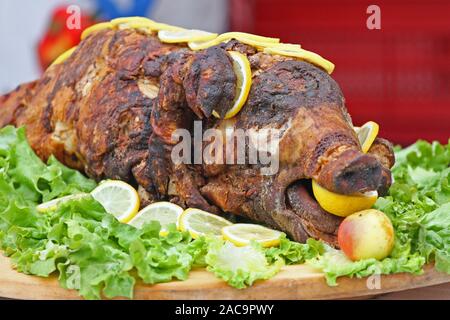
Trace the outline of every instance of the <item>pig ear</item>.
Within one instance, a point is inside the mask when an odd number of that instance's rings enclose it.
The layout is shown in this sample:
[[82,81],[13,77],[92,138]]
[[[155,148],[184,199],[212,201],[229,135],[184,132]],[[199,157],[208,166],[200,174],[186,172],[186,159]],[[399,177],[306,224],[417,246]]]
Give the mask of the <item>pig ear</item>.
[[373,155],[379,161],[382,166],[382,173],[381,182],[377,190],[380,196],[386,195],[393,181],[392,175],[390,169],[394,165],[395,161],[395,156],[392,144],[388,140],[381,138],[377,137],[368,151],[368,154]]
[[373,143],[368,151],[368,153],[376,157],[378,160],[385,168],[390,169],[395,163],[395,154],[393,148],[392,143],[385,139],[377,137]]
[[183,83],[187,102],[189,106],[199,118],[205,117],[209,118],[215,110],[222,119],[232,106],[235,95],[236,89],[236,77],[231,59],[225,50],[216,46],[197,52],[187,73]]

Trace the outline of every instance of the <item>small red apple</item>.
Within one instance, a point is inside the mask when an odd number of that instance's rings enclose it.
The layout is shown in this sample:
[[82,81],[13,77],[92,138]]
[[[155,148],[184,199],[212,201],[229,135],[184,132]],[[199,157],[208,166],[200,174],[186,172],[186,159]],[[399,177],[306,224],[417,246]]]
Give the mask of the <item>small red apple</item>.
[[353,261],[364,259],[373,258],[380,260],[388,256],[392,251],[394,244],[394,230],[391,221],[383,212],[373,209],[369,209],[357,212],[345,218],[341,224],[338,231],[338,243],[343,252]]

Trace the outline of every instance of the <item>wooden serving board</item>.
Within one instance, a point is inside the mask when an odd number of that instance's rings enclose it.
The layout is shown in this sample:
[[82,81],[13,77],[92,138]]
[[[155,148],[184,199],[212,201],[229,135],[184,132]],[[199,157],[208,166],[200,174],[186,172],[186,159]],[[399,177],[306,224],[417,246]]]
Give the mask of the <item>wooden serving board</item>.
[[[272,279],[255,283],[252,287],[240,290],[231,287],[204,269],[192,270],[187,281],[176,281],[154,285],[138,284],[135,289],[135,299],[329,299],[367,297],[389,292],[399,291],[450,282],[450,275],[438,272],[430,265],[426,265],[424,274],[417,276],[409,274],[397,274],[381,277],[380,289],[367,289],[367,279],[360,279],[343,277],[339,279],[337,287],[330,287],[326,284],[324,275],[318,271],[306,265],[295,265],[286,267]],[[63,289],[59,285],[55,276],[44,278],[22,274],[12,269],[8,258],[0,255],[0,297],[22,299],[81,299],[76,291]]]

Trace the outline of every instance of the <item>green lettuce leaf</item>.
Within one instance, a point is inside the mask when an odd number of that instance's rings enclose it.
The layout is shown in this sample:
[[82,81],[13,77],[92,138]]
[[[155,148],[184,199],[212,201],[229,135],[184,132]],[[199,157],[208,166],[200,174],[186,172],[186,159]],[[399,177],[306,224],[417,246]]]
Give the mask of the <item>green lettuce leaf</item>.
[[437,270],[448,273],[450,274],[450,203],[446,203],[437,209],[423,216],[419,223],[419,229],[416,246],[421,255],[427,260],[427,262],[435,260],[436,264],[435,265]]
[[420,167],[427,169],[431,169],[435,171],[440,171],[448,168],[448,164],[450,163],[450,139],[448,145],[443,145],[438,142],[429,143],[425,141],[420,140],[406,148],[398,150],[395,155],[396,157],[396,162],[394,167],[394,171],[399,167],[403,166]]
[[45,201],[68,194],[72,194],[82,192],[90,192],[96,185],[94,181],[85,177],[75,170],[70,169],[64,166],[53,157],[50,157],[46,166],[36,155],[27,142],[24,128],[17,129],[11,126],[0,129],[0,166],[3,176],[10,184],[14,185],[14,189],[25,199],[36,202]]
[[[430,143],[423,141],[418,142],[396,153],[396,164],[393,169],[394,182],[388,196],[377,200],[375,207],[388,215],[394,225],[396,241],[396,248],[404,248],[414,254],[419,254],[428,262],[434,261],[437,269],[449,273],[450,257],[449,258],[450,245],[450,144],[442,145],[436,142]],[[397,253],[395,248],[393,254]]]
[[210,239],[209,242],[208,252],[205,259],[207,264],[207,270],[212,272],[218,277],[222,279],[235,288],[241,289],[251,285],[257,280],[264,279],[268,279],[274,276],[281,268],[284,264],[283,259],[276,259],[273,263],[269,264],[263,249],[255,243],[251,245],[242,247],[238,247],[230,242],[219,239]]
[[324,254],[312,259],[306,261],[307,264],[324,272],[328,286],[337,286],[337,278],[342,276],[355,277],[359,278],[377,274],[388,274],[402,272],[407,272],[417,274],[422,273],[422,267],[425,261],[425,259],[418,254],[402,256],[397,258],[389,257],[380,261],[375,259],[365,259],[357,261],[353,261],[347,258],[345,254],[341,250],[337,250],[325,245],[326,249]]
[[264,251],[269,262],[271,263],[280,259],[284,260],[286,264],[299,264],[304,262],[323,253],[325,249],[324,248],[324,244],[320,241],[315,240],[311,238],[307,240],[307,244],[302,244],[297,242],[289,241],[284,234],[280,240],[280,245],[277,247],[268,248]]

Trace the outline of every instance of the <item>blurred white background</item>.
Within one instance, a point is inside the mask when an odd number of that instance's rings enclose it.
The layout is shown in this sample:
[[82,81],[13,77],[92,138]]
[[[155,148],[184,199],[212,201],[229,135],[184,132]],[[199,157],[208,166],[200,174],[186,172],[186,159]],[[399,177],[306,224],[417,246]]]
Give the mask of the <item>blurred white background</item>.
[[[38,64],[36,46],[40,38],[44,34],[53,9],[59,5],[70,4],[77,4],[83,9],[92,9],[95,5],[95,1],[91,0],[0,0],[0,7],[0,94],[14,89],[18,84],[36,79],[41,72]],[[227,25],[227,9],[226,0],[155,0],[147,15],[155,20],[191,28],[195,28],[218,32],[226,31]],[[127,5],[128,0],[112,0],[120,5]]]

